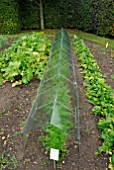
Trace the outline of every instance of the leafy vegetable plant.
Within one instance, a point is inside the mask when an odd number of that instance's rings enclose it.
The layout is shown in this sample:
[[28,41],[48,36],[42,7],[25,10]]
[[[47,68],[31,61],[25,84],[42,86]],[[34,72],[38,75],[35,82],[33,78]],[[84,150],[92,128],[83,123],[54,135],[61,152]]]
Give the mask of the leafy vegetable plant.
[[35,33],[29,34],[27,34],[21,37],[15,42],[13,43],[11,47],[0,54],[0,83],[1,85],[4,81],[9,81],[13,82],[12,86],[15,86],[23,83],[26,84],[35,76],[36,77],[39,79],[41,79],[43,73],[46,65],[49,53],[49,51],[51,43],[45,36],[43,32],[37,33],[33,32]]
[[80,66],[83,70],[82,72],[84,80],[84,85],[86,89],[86,96],[88,97],[88,101],[92,104],[94,105],[92,112],[101,116],[101,118],[98,123],[98,128],[103,131],[102,132],[101,136],[100,136],[103,141],[103,145],[99,147],[97,154],[99,154],[103,152],[109,153],[111,156],[109,168],[110,166],[111,170],[114,170],[114,90],[110,87],[112,86],[107,85],[99,67],[94,57],[84,43],[83,40],[80,39],[76,36],[75,35],[74,42],[74,47],[77,54],[80,62]]

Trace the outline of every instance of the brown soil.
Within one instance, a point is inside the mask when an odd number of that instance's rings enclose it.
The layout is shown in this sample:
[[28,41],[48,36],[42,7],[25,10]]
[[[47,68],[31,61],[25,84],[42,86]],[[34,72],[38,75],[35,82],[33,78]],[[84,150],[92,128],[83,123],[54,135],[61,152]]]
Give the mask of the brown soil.
[[[38,139],[39,130],[30,135],[25,151],[23,148],[22,137],[20,133],[23,127],[25,121],[30,110],[32,102],[37,94],[37,89],[40,83],[37,79],[33,79],[29,85],[23,85],[12,88],[11,83],[7,82],[4,85],[0,86],[0,154],[9,155],[10,160],[14,154],[18,161],[18,168],[14,168],[12,164],[5,170],[10,170],[14,169],[21,170],[53,170],[54,168],[52,160],[50,160],[47,154]],[[75,139],[75,129],[71,132],[73,137],[69,139],[68,144],[68,148],[69,152],[64,159],[57,169],[67,170],[104,170],[108,169],[107,167],[108,163],[108,159],[107,155],[103,154],[99,156],[96,156],[97,149],[102,143],[99,137],[101,133],[97,128],[97,124],[99,117],[91,114],[92,105],[88,103],[87,99],[84,93],[85,90],[83,86],[83,80],[81,76],[81,71],[79,68],[79,64],[76,56],[76,64],[75,62],[76,70],[76,74],[78,86],[78,90],[80,103],[80,131],[81,137],[79,145]],[[111,56],[111,51],[106,49],[100,45],[86,41],[84,41],[94,55],[102,71],[103,75],[107,75],[106,80],[114,89],[114,80],[111,79],[110,75],[114,73],[113,67],[114,61]]]

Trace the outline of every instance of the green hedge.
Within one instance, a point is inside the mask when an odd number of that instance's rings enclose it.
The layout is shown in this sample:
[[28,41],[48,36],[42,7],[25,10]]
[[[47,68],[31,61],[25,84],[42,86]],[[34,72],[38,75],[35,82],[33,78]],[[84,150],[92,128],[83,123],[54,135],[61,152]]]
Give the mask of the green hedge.
[[40,19],[39,12],[39,8],[36,4],[34,0],[33,1],[33,2],[30,0],[19,0],[20,12],[21,20],[22,28],[25,29],[40,29]]
[[[43,1],[44,13],[44,22],[45,28],[62,28],[60,27],[69,28],[79,28],[85,31],[97,34],[103,36],[114,36],[114,1],[112,0],[80,0],[82,1],[74,0],[60,0],[41,0]],[[40,11],[39,6],[34,3],[38,0],[0,0],[0,24],[1,30],[0,28],[0,33],[13,33],[17,32],[20,28],[19,17],[21,18],[21,24],[23,29],[40,29]],[[18,5],[20,6],[19,10],[20,16],[18,13]]]
[[45,28],[60,28],[61,26],[60,20],[61,20],[60,12],[59,5],[58,1],[57,0],[55,4],[53,0],[52,1],[50,0],[44,0],[43,2],[44,12]]
[[79,2],[78,7],[77,23],[77,27],[83,29],[81,30],[88,31],[94,33],[98,35],[104,36],[109,35],[114,36],[114,1],[112,0],[83,0]]
[[[76,14],[75,16],[76,10],[76,9],[73,2],[69,0],[68,1],[62,0],[61,1],[57,0],[56,2],[53,0],[43,0],[44,14],[45,28],[62,28],[60,27],[69,28],[74,28],[75,26],[75,22]],[[22,24],[22,28],[27,29],[40,29],[40,15],[39,6],[36,5],[35,0],[31,1],[32,0],[20,0],[19,2],[20,8],[20,12]]]
[[78,24],[77,22],[77,27],[80,28],[85,31],[91,31],[92,29],[91,21],[92,17],[91,19],[92,9],[92,0],[83,0],[77,5],[79,5],[78,8],[78,13],[77,18]]
[[93,12],[95,9],[95,15],[96,13],[95,17],[96,15],[94,22],[95,28],[95,32],[99,35],[105,36],[106,35],[113,35],[114,19],[113,21],[114,17],[114,0],[103,0],[97,1],[97,3],[94,2],[94,0],[93,1]]
[[[79,28],[85,31],[94,33],[100,35],[104,36],[109,35],[113,36],[114,34],[114,24],[113,26],[114,20],[113,21],[114,15],[114,4],[113,0],[80,0],[82,1],[70,0],[56,0],[56,2],[53,0],[43,0],[44,13],[45,27],[46,28],[62,28],[60,27],[69,28]],[[35,5],[34,0],[32,2],[28,0],[20,0],[21,4],[21,17],[23,25],[23,28],[34,28],[38,29],[40,28],[40,24],[39,7]]]
[[18,8],[18,1],[16,0],[0,0],[0,33],[3,34],[13,34],[19,31],[20,29],[19,15]]
[[48,0],[44,0],[44,10],[45,26],[47,28],[62,28],[60,27],[68,28],[72,28],[76,27],[76,1],[66,0],[68,1],[64,0],[60,0],[62,1],[57,0],[56,2],[51,0],[50,1]]

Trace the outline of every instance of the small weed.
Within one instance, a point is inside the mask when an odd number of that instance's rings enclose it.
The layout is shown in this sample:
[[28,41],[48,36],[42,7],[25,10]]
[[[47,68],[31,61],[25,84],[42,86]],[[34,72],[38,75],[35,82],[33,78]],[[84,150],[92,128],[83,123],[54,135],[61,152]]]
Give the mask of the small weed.
[[0,117],[4,116],[3,115],[3,112],[1,110],[0,112]]
[[0,164],[1,170],[4,169],[11,167],[14,169],[18,167],[18,161],[14,155],[13,154],[12,158],[10,154],[4,155],[6,154],[2,154],[0,158]]
[[21,134],[20,133],[19,131],[15,131],[14,136],[17,137]]
[[0,130],[2,134],[4,132],[4,128],[2,128]]
[[114,75],[111,75],[111,78],[114,79]]
[[12,165],[13,163],[14,168],[17,168],[18,166],[18,161],[14,155],[13,155],[11,159]]
[[7,168],[8,168],[10,164],[9,159],[8,161],[8,156],[6,156],[2,154],[0,158],[0,165],[1,169],[4,168],[2,169]]
[[79,106],[79,109],[82,109],[83,107],[84,106]]
[[18,108],[21,112],[24,108],[22,104],[21,103],[18,107]]
[[9,116],[11,112],[9,111],[11,110],[7,110],[5,111],[0,111],[0,117],[2,117],[4,115],[8,116],[8,114]]
[[24,123],[25,124],[22,120],[22,122],[20,122],[19,126],[20,128],[24,127]]
[[1,35],[0,36],[0,49],[1,49],[7,45],[8,44],[7,39],[5,36]]
[[41,165],[44,167],[47,167],[47,162],[45,162],[43,161]]
[[27,94],[22,94],[21,96],[24,98],[24,96],[25,98]]
[[4,114],[7,116],[11,114],[11,111],[10,110],[6,110],[8,111]]
[[85,130],[86,133],[89,133],[93,130],[89,127],[87,127]]

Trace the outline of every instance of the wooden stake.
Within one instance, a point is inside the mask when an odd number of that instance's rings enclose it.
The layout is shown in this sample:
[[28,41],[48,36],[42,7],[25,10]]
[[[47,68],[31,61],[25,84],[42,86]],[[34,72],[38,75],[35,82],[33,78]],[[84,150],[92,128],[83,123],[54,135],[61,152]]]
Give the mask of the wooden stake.
[[54,169],[56,169],[56,162],[57,161],[53,160]]

